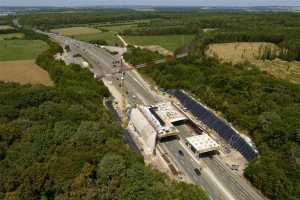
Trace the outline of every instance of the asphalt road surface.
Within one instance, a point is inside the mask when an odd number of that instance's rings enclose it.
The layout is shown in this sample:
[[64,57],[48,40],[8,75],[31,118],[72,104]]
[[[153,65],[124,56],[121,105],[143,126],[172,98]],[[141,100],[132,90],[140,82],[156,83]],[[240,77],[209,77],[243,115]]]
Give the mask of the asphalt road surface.
[[[167,141],[158,144],[166,151],[173,160],[176,166],[196,184],[200,185],[205,191],[207,191],[211,199],[222,200],[229,200],[233,199],[240,200],[258,200],[263,199],[253,188],[253,187],[246,182],[241,180],[237,177],[232,175],[232,172],[228,169],[224,168],[215,158],[200,158],[201,166],[194,159],[182,146],[178,139],[173,140]],[[113,62],[121,58],[113,56],[104,50],[88,43],[77,41],[66,37],[50,34],[50,36],[62,45],[69,45],[72,50],[82,55],[93,67],[94,73],[98,76],[102,76],[106,74],[111,74],[119,70],[119,67],[114,67]],[[159,97],[155,96],[140,80],[134,72],[128,71],[125,76],[125,85],[127,96],[127,102],[132,106],[139,104],[150,105],[159,102]],[[103,78],[109,80],[114,87],[121,93],[120,82],[121,74],[116,74],[112,76]],[[196,168],[201,169],[201,174],[194,173]],[[184,157],[177,152],[180,150],[184,153]],[[181,133],[186,136],[189,133]]]

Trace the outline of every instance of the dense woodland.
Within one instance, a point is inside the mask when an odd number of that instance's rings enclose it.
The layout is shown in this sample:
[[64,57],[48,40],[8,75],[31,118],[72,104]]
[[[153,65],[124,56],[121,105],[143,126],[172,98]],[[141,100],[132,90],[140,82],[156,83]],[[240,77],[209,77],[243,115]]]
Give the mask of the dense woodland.
[[20,23],[29,26],[36,27],[42,29],[49,29],[55,27],[60,27],[76,25],[85,24],[90,24],[109,23],[123,21],[135,20],[152,19],[160,17],[154,13],[148,12],[136,12],[129,10],[102,10],[100,11],[89,11],[75,12],[47,13],[31,13],[27,15],[21,16]]
[[[296,13],[244,12],[200,12],[196,11],[190,12],[120,12],[115,16],[114,11],[110,12],[68,13],[39,13],[21,16],[21,23],[45,29],[53,27],[69,26],[81,24],[117,22],[146,19],[151,20],[140,23],[133,29],[124,30],[122,34],[127,35],[188,34],[192,33],[197,35],[198,39],[185,49],[192,51],[195,55],[179,61],[141,70],[146,75],[152,77],[161,88],[179,88],[184,89],[212,108],[223,113],[225,118],[232,123],[239,129],[253,138],[257,145],[260,152],[259,158],[251,162],[245,173],[246,177],[270,199],[279,200],[295,200],[300,198],[300,149],[299,145],[300,139],[300,86],[283,80],[277,80],[249,64],[241,64],[233,66],[229,64],[222,64],[215,60],[206,58],[203,53],[208,44],[228,42],[273,42],[283,49],[281,58],[287,60],[300,60],[300,14]],[[95,164],[89,161],[86,162],[94,167],[92,171],[93,176],[78,176],[80,169],[70,180],[74,180],[76,176],[79,180],[93,180],[82,185],[95,184],[96,170],[102,159],[98,159]],[[131,59],[130,54],[135,56],[133,63],[145,59],[145,54],[138,51],[132,51],[127,57]],[[66,191],[59,192],[62,196],[78,187],[70,181]],[[18,187],[13,187],[9,190],[1,188],[1,192],[12,191],[17,191],[22,182],[16,177]],[[16,116],[11,116],[11,120],[4,123],[9,124],[23,117],[22,112]],[[55,70],[53,80],[60,76],[61,72]],[[155,191],[148,196],[160,198],[162,194],[157,197]],[[65,142],[63,148],[67,148],[69,143]],[[126,170],[134,165],[128,164]],[[75,95],[79,91],[75,86]],[[118,194],[123,194],[118,191],[112,190]],[[68,154],[68,149],[63,152]],[[121,185],[117,180],[116,185]],[[168,192],[170,187],[165,187]],[[23,174],[24,168],[20,168]],[[3,174],[10,174],[5,171]],[[23,140],[15,139],[19,142]],[[13,106],[6,109],[12,109]]]
[[49,45],[49,49],[38,57],[36,62],[50,73],[51,78],[55,81],[55,87],[48,87],[40,85],[21,85],[13,83],[0,83],[0,199],[44,200],[82,199],[105,200],[120,199],[129,200],[152,199],[181,200],[190,199],[201,200],[207,199],[201,189],[196,186],[180,183],[175,183],[169,180],[165,175],[146,167],[143,162],[143,158],[132,151],[124,144],[121,138],[123,130],[102,104],[103,98],[109,96],[109,92],[103,84],[96,81],[88,70],[82,69],[77,65],[66,66],[63,62],[54,60],[53,55],[62,51],[60,47],[43,36],[27,31],[27,38],[37,38],[44,39]]
[[158,85],[166,89],[175,88],[180,88],[188,91],[203,102],[212,108],[223,113],[226,119],[234,124],[238,128],[252,137],[256,143],[260,152],[259,158],[251,162],[245,173],[246,177],[269,198],[275,200],[298,199],[300,194],[300,165],[299,161],[300,155],[300,131],[299,127],[300,123],[300,85],[294,84],[284,81],[277,80],[262,72],[254,66],[247,64],[242,64],[234,66],[227,64],[222,64],[213,59],[208,59],[204,57],[195,56],[187,58],[183,60],[172,63],[159,65],[155,67],[142,69],[141,72],[155,80]]

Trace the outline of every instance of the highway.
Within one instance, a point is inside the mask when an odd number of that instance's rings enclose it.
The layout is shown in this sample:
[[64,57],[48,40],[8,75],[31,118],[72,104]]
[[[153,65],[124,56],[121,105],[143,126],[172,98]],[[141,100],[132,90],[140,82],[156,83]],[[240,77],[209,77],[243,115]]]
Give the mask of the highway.
[[[120,93],[121,74],[117,73],[121,68],[118,66],[114,67],[112,63],[115,61],[120,61],[121,57],[117,56],[113,56],[103,49],[99,48],[94,45],[79,41],[66,37],[54,34],[47,34],[54,39],[63,46],[69,45],[71,50],[72,51],[81,55],[85,59],[93,66],[92,70],[94,74],[98,77],[102,77],[112,84]],[[151,93],[147,91],[146,86],[140,81],[140,77],[136,77],[136,73],[132,71],[128,71],[125,75],[125,87],[127,92],[128,102],[130,105],[143,104],[150,105],[160,100]],[[125,66],[125,68],[130,68],[130,66]],[[108,74],[112,76],[104,76]]]
[[[221,164],[217,157],[207,158],[202,158],[197,161],[192,157],[188,151],[184,149],[179,139],[172,139],[174,140],[165,141],[158,144],[171,158],[174,163],[181,171],[185,175],[196,184],[200,185],[208,193],[212,199],[219,200],[258,200],[263,199],[248,183],[233,175],[231,171]],[[97,77],[103,77],[104,80],[108,82],[121,94],[120,79],[121,74],[116,74],[110,77],[105,77],[104,74],[112,74],[121,69],[119,66],[113,66],[113,62],[122,58],[113,56],[104,50],[88,43],[78,41],[62,36],[46,33],[51,37],[61,44],[62,46],[69,45],[71,50],[80,54],[93,66],[92,70]],[[154,94],[138,74],[134,71],[127,71],[125,77],[125,85],[127,96],[127,103],[131,106],[138,104],[150,105],[160,102],[160,97]],[[180,131],[184,137],[188,134],[183,127]],[[194,170],[196,168],[200,169],[201,165],[201,174],[197,175]],[[180,149],[184,154],[184,156],[177,154]]]

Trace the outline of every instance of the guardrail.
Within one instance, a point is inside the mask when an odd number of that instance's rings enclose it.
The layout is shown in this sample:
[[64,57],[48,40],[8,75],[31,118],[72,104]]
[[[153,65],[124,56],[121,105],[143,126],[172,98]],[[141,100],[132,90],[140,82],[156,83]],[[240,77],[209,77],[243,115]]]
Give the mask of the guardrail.
[[235,149],[241,153],[248,161],[252,160],[257,157],[258,153],[257,149],[253,144],[249,144],[244,138],[240,136],[240,134],[225,121],[221,119],[212,112],[203,106],[198,102],[188,95],[180,90],[169,90],[168,93],[176,97],[181,103],[185,107],[194,115],[201,121],[207,125],[210,128],[214,130],[228,143]]

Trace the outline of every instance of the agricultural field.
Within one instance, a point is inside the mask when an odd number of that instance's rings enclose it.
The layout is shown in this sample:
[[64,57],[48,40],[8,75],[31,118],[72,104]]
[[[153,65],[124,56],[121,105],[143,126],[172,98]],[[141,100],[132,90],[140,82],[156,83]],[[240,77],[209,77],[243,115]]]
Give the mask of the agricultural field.
[[94,34],[99,32],[99,30],[94,28],[88,27],[68,27],[70,28],[66,28],[52,29],[50,30],[51,32],[56,33],[67,36],[81,35],[84,34]]
[[280,50],[280,48],[275,45],[271,43],[261,42],[238,42],[234,43],[226,43],[214,44],[210,44],[206,53],[210,56],[214,56],[218,58],[222,61],[225,62],[240,63],[246,61],[251,61],[256,60],[262,56],[264,52],[265,49],[269,49],[277,55]]
[[0,30],[9,30],[14,29],[12,26],[8,25],[0,25]]
[[300,62],[298,61],[291,61],[291,62],[280,60],[282,59],[277,59],[273,60],[258,60],[251,63],[255,64],[260,69],[277,78],[280,79],[286,80],[290,82],[300,84]]
[[9,82],[14,82],[22,84],[40,84],[48,86],[53,86],[54,84],[52,80],[50,78],[48,72],[44,70],[35,64],[35,60],[19,60],[17,61],[1,61],[0,64],[0,81]]
[[192,35],[161,35],[157,36],[124,36],[124,38],[129,44],[134,45],[143,46],[154,45],[158,45],[166,49],[171,51],[175,51],[178,48],[192,41],[192,39],[196,36]]
[[118,37],[112,32],[98,32],[100,33],[88,34],[83,34],[74,36],[74,38],[82,41],[89,42],[97,40],[102,40],[106,41],[109,45],[113,45],[117,44],[120,45],[122,44]]
[[269,60],[265,59],[260,59],[264,53],[264,49],[271,49],[272,54],[278,54],[280,48],[272,43],[258,42],[252,42],[250,43],[229,43],[211,44],[208,49],[206,53],[210,56],[214,56],[224,62],[231,62],[234,64],[241,63],[247,61],[255,65],[260,69],[277,78],[287,80],[294,83],[300,83],[300,62],[296,61],[288,62],[289,61],[284,61],[280,59]]
[[22,33],[10,33],[8,34],[0,34],[0,40],[2,40],[16,38],[20,39],[24,37],[24,34]]
[[45,51],[48,47],[46,43],[42,41],[38,40],[2,40],[4,41],[0,41],[0,61],[19,60],[35,59],[41,52]]

